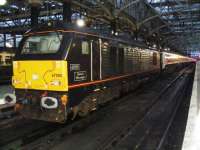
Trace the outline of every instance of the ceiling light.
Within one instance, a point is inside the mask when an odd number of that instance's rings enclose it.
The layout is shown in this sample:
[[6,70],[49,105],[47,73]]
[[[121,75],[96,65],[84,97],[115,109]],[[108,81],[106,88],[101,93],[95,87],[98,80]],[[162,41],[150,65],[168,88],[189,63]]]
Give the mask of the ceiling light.
[[76,22],[79,27],[84,27],[85,25],[85,21],[82,19],[78,19]]
[[10,43],[6,42],[6,47],[11,48],[12,46]]
[[0,4],[1,6],[6,4],[7,2],[7,0],[0,0]]

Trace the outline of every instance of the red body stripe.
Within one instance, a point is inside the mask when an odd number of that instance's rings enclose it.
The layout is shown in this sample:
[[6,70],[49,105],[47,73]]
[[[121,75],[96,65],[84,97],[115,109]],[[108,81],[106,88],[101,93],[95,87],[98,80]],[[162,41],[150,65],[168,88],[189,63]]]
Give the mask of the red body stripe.
[[86,82],[78,84],[75,84],[69,85],[69,89],[72,89],[82,87],[91,85],[101,83],[110,81],[117,80],[128,77],[130,77],[137,74],[145,73],[157,71],[160,69],[153,69],[149,71],[141,71],[131,74],[123,75],[109,78],[101,80],[92,81],[90,82]]

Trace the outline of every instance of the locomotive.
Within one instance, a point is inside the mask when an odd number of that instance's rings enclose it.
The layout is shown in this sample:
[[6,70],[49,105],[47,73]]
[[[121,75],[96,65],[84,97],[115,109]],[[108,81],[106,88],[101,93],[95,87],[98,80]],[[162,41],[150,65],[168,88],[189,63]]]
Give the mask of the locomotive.
[[25,34],[19,49],[16,54],[13,64],[13,74],[12,83],[15,89],[15,94],[9,93],[5,95],[5,101],[16,103],[15,109],[28,118],[43,120],[53,122],[65,122],[72,113],[71,119],[74,119],[78,115],[82,117],[95,110],[101,105],[120,96],[122,94],[134,89],[142,80],[151,75],[158,74],[160,71],[160,54],[159,52],[137,44],[131,41],[115,37],[106,36],[86,29],[73,27],[58,27],[56,28],[42,28],[30,31]]

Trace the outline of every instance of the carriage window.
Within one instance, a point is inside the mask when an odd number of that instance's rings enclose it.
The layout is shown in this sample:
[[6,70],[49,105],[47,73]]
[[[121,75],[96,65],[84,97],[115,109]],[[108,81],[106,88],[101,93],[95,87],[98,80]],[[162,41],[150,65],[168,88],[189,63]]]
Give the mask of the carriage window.
[[89,43],[87,41],[83,41],[82,44],[82,54],[87,54],[85,55],[89,54],[90,48],[89,47]]
[[11,56],[7,56],[6,55],[5,60],[6,65],[11,65],[12,63],[12,57]]

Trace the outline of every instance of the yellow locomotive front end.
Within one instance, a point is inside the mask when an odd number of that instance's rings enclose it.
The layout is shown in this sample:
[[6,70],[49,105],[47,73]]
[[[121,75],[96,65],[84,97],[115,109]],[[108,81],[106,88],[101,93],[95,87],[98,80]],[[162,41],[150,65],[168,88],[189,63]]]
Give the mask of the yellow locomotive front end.
[[14,72],[13,81],[13,86],[18,89],[32,89],[39,90],[58,91],[68,91],[68,87],[67,82],[68,82],[67,65],[67,61],[14,61],[13,66],[13,74]]
[[43,33],[36,33],[29,35],[25,36],[19,51],[16,55],[15,61],[13,63],[13,74],[12,83],[15,89],[15,94],[7,93],[4,98],[6,102],[11,103],[15,102],[16,104],[15,109],[26,118],[30,118],[54,122],[64,122],[67,118],[68,93],[68,66],[67,61],[62,59],[63,54],[61,50],[62,45],[63,37],[62,33],[54,32],[47,32]]
[[67,93],[68,89],[67,61],[14,61],[13,68],[13,78],[12,83],[16,90],[17,101],[16,108],[23,115],[28,118],[39,119],[43,120],[61,122],[65,120],[67,116],[66,111],[66,107],[68,99]]

